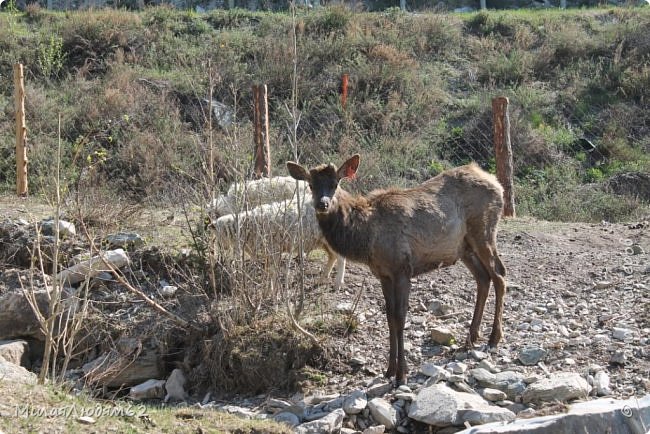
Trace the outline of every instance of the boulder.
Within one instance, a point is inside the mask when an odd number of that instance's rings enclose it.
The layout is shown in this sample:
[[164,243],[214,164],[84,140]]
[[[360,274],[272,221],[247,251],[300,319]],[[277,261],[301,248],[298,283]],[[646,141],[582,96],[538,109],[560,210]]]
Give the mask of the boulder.
[[278,413],[273,416],[273,420],[288,425],[292,428],[300,424],[300,418],[292,412],[284,411],[279,413]]
[[319,434],[336,433],[341,429],[345,413],[342,409],[338,409],[323,417],[313,421],[307,422],[297,426],[294,432],[297,434]]
[[555,374],[548,378],[540,380],[528,386],[522,395],[522,401],[525,403],[533,403],[563,401],[567,401],[577,398],[583,398],[589,395],[591,388],[588,383],[583,377],[576,373],[565,372]]
[[427,362],[420,366],[419,372],[429,377],[432,384],[442,381],[446,381],[450,375],[449,371],[440,366],[438,366],[430,362]]
[[486,389],[483,389],[481,394],[486,400],[494,402],[495,401],[502,401],[506,399],[507,397],[506,393],[500,390],[496,389],[488,388],[484,388]]
[[0,356],[6,361],[29,369],[31,366],[29,355],[29,344],[23,340],[14,340],[10,341],[0,341]]
[[560,434],[587,433],[633,434],[645,432],[650,425],[650,394],[640,399],[634,398],[627,400],[601,399],[578,403],[570,406],[567,413],[555,415],[516,420],[507,424],[499,423],[492,423],[464,430],[457,434]]
[[493,406],[476,394],[455,391],[443,384],[437,384],[422,389],[411,405],[408,415],[411,419],[431,425],[440,427],[451,426],[463,426],[465,422],[476,424],[498,421],[512,421],[515,417],[514,413],[504,408]]
[[150,379],[142,383],[132,387],[129,392],[129,397],[134,400],[151,399],[161,399],[164,397],[166,380],[160,380]]
[[109,387],[126,387],[136,385],[152,378],[161,378],[164,374],[162,356],[157,348],[148,346],[136,339],[130,338],[122,338],[116,343],[116,348],[85,364],[82,368],[86,381]]
[[187,381],[186,378],[181,369],[176,368],[172,372],[166,382],[165,386],[166,394],[165,398],[165,402],[169,402],[170,400],[179,401],[183,401],[187,399],[188,395],[184,387]]
[[469,371],[470,376],[482,387],[495,389],[503,391],[509,399],[513,400],[525,390],[526,386],[521,375],[512,371],[505,371],[494,374],[483,368],[476,368]]
[[[41,341],[45,339],[38,321],[29,303],[22,292],[10,292],[0,296],[0,324],[0,339],[9,339],[31,337]],[[48,300],[48,293],[44,290],[34,291],[34,295],[39,310],[45,315],[49,315]]]
[[[75,226],[73,223],[63,220],[58,220],[59,236],[61,238],[67,238],[72,237],[76,235],[76,231]],[[48,219],[40,222],[40,230],[43,235],[50,236],[55,236],[55,223],[54,219]]]
[[441,345],[451,345],[456,341],[454,336],[450,329],[443,327],[435,327],[430,330],[432,340],[437,343]]
[[397,424],[397,410],[388,402],[381,398],[374,398],[368,402],[368,407],[374,419],[388,429],[393,429]]
[[123,249],[128,250],[136,249],[144,245],[144,240],[139,234],[135,233],[129,233],[122,232],[114,234],[108,235],[105,240],[109,247],[113,249],[119,248]]
[[548,352],[540,347],[526,347],[519,352],[518,358],[521,363],[527,366],[532,366],[543,360],[547,356]]
[[37,379],[36,375],[23,367],[7,361],[0,357],[0,381],[7,382],[11,382],[23,384],[36,384]]
[[365,392],[362,390],[356,390],[351,393],[344,399],[342,408],[347,415],[355,414],[359,413],[366,408],[367,404],[367,398]]
[[106,265],[106,263],[110,264],[113,268],[118,269],[129,264],[129,257],[123,249],[116,249],[107,251],[88,260],[79,263],[59,272],[56,278],[68,285],[73,285],[82,281],[88,277],[96,277],[102,273],[111,271],[111,268]]

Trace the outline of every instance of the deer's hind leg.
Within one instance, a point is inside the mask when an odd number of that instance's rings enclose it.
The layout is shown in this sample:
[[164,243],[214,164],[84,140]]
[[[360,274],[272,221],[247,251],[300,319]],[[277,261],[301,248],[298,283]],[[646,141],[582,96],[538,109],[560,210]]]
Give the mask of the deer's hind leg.
[[466,343],[467,348],[471,349],[480,337],[480,326],[487,298],[489,294],[489,290],[491,278],[489,274],[477,256],[469,249],[461,259],[472,274],[477,284],[477,291],[475,307],[469,332]]
[[[472,237],[470,233],[466,238],[475,256],[477,257],[493,284],[495,289],[495,313],[493,325],[488,344],[491,347],[496,347],[503,337],[502,324],[502,319],[506,289],[506,282],[505,280],[506,270],[501,260],[498,255],[496,245],[496,223],[490,226],[491,230],[476,228],[476,233],[483,234],[483,237]],[[477,299],[477,309],[478,307],[478,297]]]

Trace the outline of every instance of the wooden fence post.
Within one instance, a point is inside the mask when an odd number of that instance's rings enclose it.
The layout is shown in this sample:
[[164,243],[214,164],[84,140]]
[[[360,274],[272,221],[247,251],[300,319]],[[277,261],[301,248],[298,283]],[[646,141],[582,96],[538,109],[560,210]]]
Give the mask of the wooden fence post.
[[254,176],[257,180],[262,177],[271,177],[271,171],[270,145],[269,130],[268,101],[267,85],[253,85],[254,115],[254,140],[255,144],[254,159]]
[[510,131],[510,123],[508,109],[509,101],[507,97],[497,97],[492,100],[493,118],[494,140],[497,178],[504,188],[504,204],[503,215],[507,217],[514,217],[515,213],[513,179],[513,155],[511,146]]
[[26,136],[25,113],[24,100],[25,98],[23,65],[17,62],[14,67],[15,103],[16,131],[16,193],[20,196],[27,196],[28,192],[27,167]]
[[348,94],[349,74],[348,75],[347,73],[342,75],[341,82],[341,105],[343,110],[345,111],[346,107],[347,98]]

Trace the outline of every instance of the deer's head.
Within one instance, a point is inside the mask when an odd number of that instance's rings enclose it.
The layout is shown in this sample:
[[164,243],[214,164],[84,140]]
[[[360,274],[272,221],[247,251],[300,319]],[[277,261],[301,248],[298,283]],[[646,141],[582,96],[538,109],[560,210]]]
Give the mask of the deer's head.
[[327,213],[336,200],[335,194],[341,179],[346,178],[350,179],[354,178],[360,163],[360,155],[357,154],[350,158],[337,169],[333,164],[324,164],[308,170],[299,164],[291,161],[287,162],[287,167],[290,174],[294,179],[306,181],[309,185],[312,193],[314,207],[317,213]]

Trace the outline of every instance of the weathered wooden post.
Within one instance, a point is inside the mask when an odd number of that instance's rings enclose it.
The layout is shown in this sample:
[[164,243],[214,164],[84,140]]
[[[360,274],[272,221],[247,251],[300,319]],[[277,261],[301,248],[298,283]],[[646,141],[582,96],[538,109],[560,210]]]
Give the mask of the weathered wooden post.
[[15,103],[16,131],[16,191],[18,196],[26,196],[28,192],[27,167],[26,138],[25,110],[24,101],[25,98],[23,65],[17,62],[14,67]]
[[515,217],[513,171],[513,155],[511,146],[510,131],[510,123],[508,109],[509,101],[507,97],[497,97],[492,100],[493,118],[494,140],[497,178],[504,188],[504,206],[503,215],[507,217]]
[[271,177],[271,171],[270,145],[269,130],[268,103],[267,85],[253,85],[254,115],[254,135],[255,149],[254,153],[255,157],[254,164],[254,176],[257,180],[262,177]]
[[345,111],[346,107],[347,98],[348,94],[349,74],[348,75],[347,73],[342,75],[341,84],[341,105],[343,110]]

